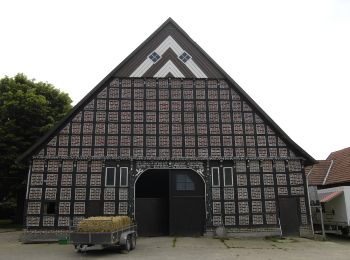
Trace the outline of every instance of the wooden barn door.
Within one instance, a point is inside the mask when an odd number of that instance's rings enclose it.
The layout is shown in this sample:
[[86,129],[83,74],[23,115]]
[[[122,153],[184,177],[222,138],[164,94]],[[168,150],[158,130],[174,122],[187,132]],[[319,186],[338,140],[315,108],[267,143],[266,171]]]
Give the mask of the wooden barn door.
[[204,231],[205,213],[204,183],[198,174],[190,170],[170,170],[170,184],[169,207],[169,231],[170,235],[180,235],[184,236],[189,235],[202,235]]
[[168,204],[168,200],[165,198],[137,198],[135,208],[136,206],[136,218],[138,226],[138,231],[139,235],[144,236],[163,236],[169,234],[168,211],[169,209]]
[[296,198],[291,197],[293,198],[279,198],[279,209],[281,226],[282,230],[282,235],[287,236],[299,235],[299,228],[298,211],[298,207]]
[[136,197],[135,202],[135,216],[138,226],[138,233],[143,236],[180,235],[202,235],[204,230],[205,218],[205,200],[204,196],[205,192],[204,183],[198,174],[190,170],[169,170],[150,170],[144,173],[136,183],[135,192]]
[[135,193],[136,197],[135,202],[135,216],[138,226],[138,233],[142,236],[158,236],[169,235],[169,175],[168,170],[150,170],[143,174],[136,183],[136,188]]

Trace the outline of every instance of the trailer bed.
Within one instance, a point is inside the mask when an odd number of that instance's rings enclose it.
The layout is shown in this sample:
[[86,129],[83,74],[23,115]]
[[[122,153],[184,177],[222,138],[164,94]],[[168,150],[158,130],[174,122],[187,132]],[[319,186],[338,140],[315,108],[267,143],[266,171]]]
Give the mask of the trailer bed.
[[123,247],[128,251],[134,249],[136,245],[137,231],[137,224],[133,224],[114,231],[108,232],[82,232],[74,231],[70,233],[69,242],[74,245],[78,252],[85,251],[90,247],[98,245],[102,246],[102,248],[115,246],[119,246]]

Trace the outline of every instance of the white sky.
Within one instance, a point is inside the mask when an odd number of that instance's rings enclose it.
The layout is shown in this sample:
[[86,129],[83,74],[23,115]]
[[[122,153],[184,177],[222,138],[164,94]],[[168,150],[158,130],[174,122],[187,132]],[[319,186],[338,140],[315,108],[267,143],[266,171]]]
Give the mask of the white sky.
[[200,1],[196,0],[126,1],[34,1],[1,0],[0,6],[0,77],[11,76],[21,72],[38,81],[47,81],[70,95],[75,104],[81,99],[127,56],[136,48],[169,17],[173,18],[271,117],[291,138],[316,159],[325,159],[330,152],[350,146],[350,1],[345,0],[287,1],[246,1]]

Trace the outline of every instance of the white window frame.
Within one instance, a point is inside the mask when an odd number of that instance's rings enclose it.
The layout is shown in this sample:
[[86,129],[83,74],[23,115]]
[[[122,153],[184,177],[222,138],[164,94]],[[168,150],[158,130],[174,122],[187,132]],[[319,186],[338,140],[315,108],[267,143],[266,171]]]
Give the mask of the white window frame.
[[[211,167],[212,183],[212,187],[220,187],[220,168],[218,167]],[[217,169],[218,181],[218,185],[214,185],[214,169]]]
[[[233,167],[225,167],[224,166],[223,171],[224,187],[232,187],[233,185]],[[225,169],[230,169],[231,171],[231,179],[232,183],[228,185],[227,183],[226,185],[226,178],[225,178],[226,176]]]
[[[116,185],[116,167],[106,167],[105,172],[105,187],[115,187]],[[108,169],[114,169],[114,184],[112,185],[107,185],[107,175]]]
[[[120,167],[119,171],[120,179],[119,186],[122,187],[128,187],[128,167]],[[122,169],[126,169],[126,184],[124,185],[122,185]]]

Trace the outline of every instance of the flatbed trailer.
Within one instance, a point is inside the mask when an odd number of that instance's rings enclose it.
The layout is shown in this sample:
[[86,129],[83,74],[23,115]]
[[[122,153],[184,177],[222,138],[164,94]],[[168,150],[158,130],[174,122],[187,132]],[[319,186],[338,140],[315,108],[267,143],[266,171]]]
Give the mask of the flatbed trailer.
[[74,230],[70,233],[69,242],[74,245],[76,252],[85,252],[89,250],[99,248],[118,247],[123,249],[128,252],[136,248],[137,230],[137,224],[133,224],[110,232],[82,232]]

